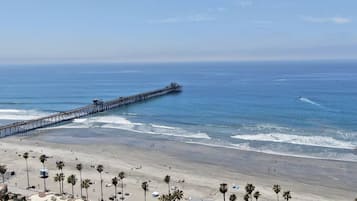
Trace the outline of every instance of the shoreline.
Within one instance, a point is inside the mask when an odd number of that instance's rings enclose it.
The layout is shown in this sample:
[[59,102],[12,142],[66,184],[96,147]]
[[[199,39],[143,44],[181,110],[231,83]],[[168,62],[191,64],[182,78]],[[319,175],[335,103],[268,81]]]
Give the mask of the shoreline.
[[[356,196],[353,192],[357,186],[357,163],[353,162],[300,158],[288,156],[280,156],[268,154],[234,149],[229,151],[225,148],[212,147],[182,143],[130,133],[122,133],[114,138],[109,129],[54,129],[52,130],[43,130],[32,136],[6,138],[0,140],[0,149],[23,151],[30,148],[37,153],[48,151],[55,158],[63,158],[70,163],[74,163],[73,155],[79,156],[80,161],[87,164],[94,163],[93,159],[100,161],[106,161],[109,171],[117,169],[125,169],[131,173],[131,168],[142,166],[138,171],[133,171],[138,180],[147,177],[151,177],[158,189],[165,189],[162,179],[165,174],[186,178],[189,189],[185,188],[185,194],[205,200],[219,200],[222,195],[210,195],[217,191],[220,183],[225,182],[230,185],[237,184],[242,188],[237,192],[238,198],[243,197],[244,185],[251,182],[262,192],[264,198],[275,199],[276,195],[271,191],[271,186],[276,183],[281,184],[283,189],[287,188],[292,191],[294,200],[353,200]],[[102,135],[101,139],[94,141],[85,137],[88,133]],[[132,187],[134,194],[141,194],[140,187]],[[72,143],[68,144],[66,140],[58,142],[62,135],[62,140],[69,136]],[[92,171],[91,175],[96,179],[96,172]],[[10,161],[17,156],[8,156]],[[54,173],[53,163],[49,167]],[[114,164],[109,163],[111,157]],[[35,162],[39,163],[37,157]],[[34,145],[41,146],[36,148]]]

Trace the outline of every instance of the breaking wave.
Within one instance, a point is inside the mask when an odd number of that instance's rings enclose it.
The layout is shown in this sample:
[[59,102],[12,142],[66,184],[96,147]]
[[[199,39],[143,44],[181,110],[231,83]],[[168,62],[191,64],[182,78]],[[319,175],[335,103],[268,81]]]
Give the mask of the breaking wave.
[[322,105],[310,99],[303,97],[299,97],[299,100],[305,103],[307,103],[315,106],[322,107],[324,107]]
[[0,120],[28,120],[42,117],[51,114],[45,112],[34,110],[27,110],[9,109],[0,109]]
[[95,117],[76,119],[72,123],[65,125],[59,126],[56,128],[104,128],[117,129],[129,131],[137,133],[149,134],[156,135],[163,135],[170,136],[187,138],[206,139],[212,139],[206,133],[200,132],[192,132],[181,128],[162,125],[144,123],[132,122],[125,118],[118,116],[102,116],[100,117]]
[[263,134],[245,135],[235,135],[230,137],[232,138],[250,141],[278,142],[283,143],[312,146],[321,147],[331,148],[348,149],[355,149],[357,145],[350,142],[338,140],[331,137],[321,136],[304,136],[287,134],[279,133],[271,133],[267,134]]

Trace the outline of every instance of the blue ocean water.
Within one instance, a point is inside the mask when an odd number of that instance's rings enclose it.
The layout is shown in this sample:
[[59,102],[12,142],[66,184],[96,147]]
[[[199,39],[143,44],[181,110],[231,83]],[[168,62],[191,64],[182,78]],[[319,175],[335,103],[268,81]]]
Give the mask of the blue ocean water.
[[308,61],[304,62],[236,62],[180,63],[114,64],[0,65],[0,125],[19,120],[24,120],[43,116],[51,113],[70,109],[88,104],[95,98],[107,100],[163,87],[173,81],[183,84],[183,93],[166,96],[106,113],[102,115],[75,120],[70,124],[59,127],[87,128],[89,127],[122,130],[148,135],[164,137],[185,142],[287,155],[296,155],[308,157],[317,157],[342,160],[357,160],[355,149],[357,145],[357,61]]

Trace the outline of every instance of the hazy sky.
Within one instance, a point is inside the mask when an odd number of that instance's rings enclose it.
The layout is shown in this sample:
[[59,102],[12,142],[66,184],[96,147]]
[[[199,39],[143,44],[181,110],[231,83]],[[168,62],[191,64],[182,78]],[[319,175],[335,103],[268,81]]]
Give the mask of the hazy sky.
[[139,0],[41,0],[5,0],[0,2],[0,62],[59,62],[78,61],[82,62],[101,61],[172,61],[211,60],[280,59],[321,59],[348,58],[357,59],[357,0]]

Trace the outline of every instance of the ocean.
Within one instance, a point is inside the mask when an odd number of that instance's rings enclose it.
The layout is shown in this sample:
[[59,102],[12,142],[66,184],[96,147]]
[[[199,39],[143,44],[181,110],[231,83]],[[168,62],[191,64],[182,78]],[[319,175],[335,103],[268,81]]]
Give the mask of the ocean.
[[[183,91],[178,94],[169,95],[118,109],[98,115],[75,120],[69,124],[61,125],[50,129],[73,128],[81,128],[112,129],[119,139],[122,131],[145,135],[153,138],[158,137],[185,143],[197,144],[277,154],[340,160],[357,161],[357,61],[305,61],[271,62],[232,62],[156,63],[82,64],[54,64],[0,65],[0,125],[39,117],[89,104],[96,98],[107,100],[163,87],[172,82],[177,82],[183,86]],[[91,137],[100,139],[99,135]]]

